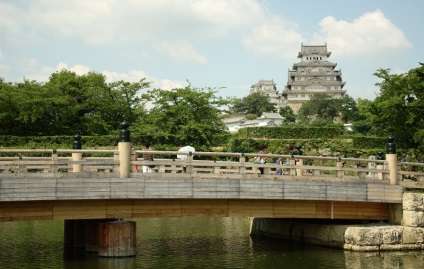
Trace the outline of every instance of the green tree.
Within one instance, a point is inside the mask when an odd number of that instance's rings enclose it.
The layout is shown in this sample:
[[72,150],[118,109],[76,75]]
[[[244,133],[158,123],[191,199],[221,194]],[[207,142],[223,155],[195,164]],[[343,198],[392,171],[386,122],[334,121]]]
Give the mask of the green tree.
[[213,137],[227,132],[225,126],[220,118],[221,107],[228,105],[228,101],[220,97],[215,96],[217,91],[209,88],[205,89],[200,89],[192,88],[191,85],[184,88],[179,88],[170,90],[154,89],[149,91],[146,97],[151,100],[154,106],[150,110],[147,115],[138,122],[132,127],[133,133],[142,135],[155,143],[167,144],[171,143],[177,146],[191,145],[200,149],[207,149],[212,145]]
[[254,114],[258,117],[262,115],[263,112],[276,112],[275,104],[271,102],[269,96],[265,94],[258,92],[254,92],[243,98],[238,98],[234,99],[230,108],[230,111],[235,114]]
[[10,83],[5,82],[4,78],[0,78],[0,108],[1,106],[0,115],[0,134],[7,135],[12,135],[18,133],[21,128],[22,128],[22,124],[17,120],[19,116],[20,106],[18,102],[19,100],[17,92],[18,88]]
[[338,99],[332,99],[330,95],[318,93],[313,95],[309,100],[303,103],[299,111],[299,115],[307,119],[320,118],[333,121],[339,114],[339,103]]
[[95,135],[108,134],[116,131],[120,122],[125,121],[134,122],[144,112],[143,107],[143,103],[139,93],[140,90],[148,87],[149,83],[142,80],[133,83],[121,81],[114,82],[107,84],[104,75],[92,72],[80,76],[73,72],[66,70],[62,70],[51,75],[49,82],[45,85],[52,91],[59,91],[63,104],[60,110],[55,110],[58,132],[62,134],[70,134],[79,133],[85,135]]
[[377,135],[379,132],[376,125],[370,124],[376,120],[374,120],[376,116],[371,113],[371,109],[372,101],[365,99],[358,98],[357,103],[357,112],[353,120],[352,121],[352,127],[355,132],[358,132],[364,135]]
[[286,119],[286,122],[295,122],[296,120],[296,116],[293,112],[292,108],[289,106],[285,106],[280,108],[279,114]]
[[353,121],[357,117],[358,109],[356,102],[353,98],[346,94],[341,98],[337,99],[335,99],[337,103],[339,103],[338,107],[341,115],[341,119],[343,123],[348,123]]
[[423,78],[424,66],[422,66],[403,74],[390,74],[390,69],[379,69],[374,75],[382,80],[375,85],[380,86],[380,92],[370,107],[370,112],[375,116],[371,124],[375,125],[385,135],[394,135],[400,144],[407,147],[416,147],[418,143],[423,143],[421,135],[424,129],[423,108],[423,96],[424,80]]
[[84,135],[101,135],[115,133],[120,122],[125,121],[134,122],[146,113],[144,108],[145,100],[141,99],[140,90],[149,87],[149,83],[142,80],[133,83],[121,81],[106,84],[104,75],[92,72],[80,76],[73,72],[64,69],[51,75],[47,83],[25,80],[21,83],[6,83],[4,79],[0,79],[0,105],[2,109],[0,113],[0,134],[15,135],[73,135],[77,133]]

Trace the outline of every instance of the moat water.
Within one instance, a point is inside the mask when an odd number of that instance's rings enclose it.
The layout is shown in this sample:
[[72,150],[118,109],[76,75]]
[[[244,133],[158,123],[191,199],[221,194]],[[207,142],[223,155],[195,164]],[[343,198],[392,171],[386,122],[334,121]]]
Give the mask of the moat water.
[[137,225],[137,255],[133,258],[100,258],[95,254],[86,253],[80,250],[65,251],[63,244],[63,221],[0,222],[0,268],[73,268],[78,269],[91,268],[122,268],[126,269],[141,268],[286,268],[324,269],[328,268],[373,269],[378,268],[413,269],[424,268],[424,253],[419,251],[409,252],[391,252],[373,253],[353,252],[336,249],[290,243],[275,239],[261,239],[249,237],[250,220],[245,218],[158,218],[136,219]]

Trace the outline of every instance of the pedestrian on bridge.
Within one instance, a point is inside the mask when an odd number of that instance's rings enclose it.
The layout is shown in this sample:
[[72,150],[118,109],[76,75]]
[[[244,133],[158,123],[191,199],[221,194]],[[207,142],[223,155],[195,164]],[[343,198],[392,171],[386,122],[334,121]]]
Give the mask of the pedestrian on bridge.
[[[265,164],[267,159],[266,157],[262,157],[256,156],[258,157],[255,157],[253,162],[259,164]],[[265,152],[266,146],[262,144],[259,146],[259,150],[258,154],[265,154]],[[264,174],[264,168],[262,167],[260,167],[258,168],[261,174]]]
[[[286,158],[285,162],[283,164],[283,160],[282,158],[278,158],[276,162],[276,164],[277,164],[281,166],[286,165],[290,165],[290,158]],[[294,151],[294,146],[290,144],[287,154],[292,155]],[[276,170],[276,175],[282,175],[283,173],[283,168],[278,167]],[[284,154],[283,152],[282,154]]]
[[[149,165],[143,165],[143,173],[152,173],[152,168],[155,166]],[[145,153],[144,155],[143,153],[143,160],[148,161],[153,161],[153,155],[149,153]],[[144,151],[151,151],[150,144],[148,141],[145,145],[145,148],[141,149]]]

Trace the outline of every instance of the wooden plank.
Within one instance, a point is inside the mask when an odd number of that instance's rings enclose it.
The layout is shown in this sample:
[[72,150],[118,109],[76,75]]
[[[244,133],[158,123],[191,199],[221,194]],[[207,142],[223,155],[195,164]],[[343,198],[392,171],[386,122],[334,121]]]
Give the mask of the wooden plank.
[[263,200],[252,201],[250,200],[229,200],[229,216],[234,217],[251,217],[255,216],[260,217],[273,217],[273,201]]
[[228,211],[228,200],[202,200],[200,204],[197,200],[182,200],[181,207],[181,216],[216,216],[227,217],[229,216]]

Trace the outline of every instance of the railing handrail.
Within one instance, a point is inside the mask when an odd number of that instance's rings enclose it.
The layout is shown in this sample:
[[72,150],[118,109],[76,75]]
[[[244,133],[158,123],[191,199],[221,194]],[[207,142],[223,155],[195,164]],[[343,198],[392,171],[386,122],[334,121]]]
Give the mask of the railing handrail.
[[[161,173],[178,173],[182,171],[189,173],[209,173],[217,175],[230,174],[259,174],[258,167],[264,167],[265,175],[275,175],[275,169],[282,168],[289,175],[316,177],[325,176],[332,176],[336,178],[350,177],[355,176],[360,179],[372,177],[387,181],[390,171],[387,160],[355,158],[349,158],[333,156],[314,156],[285,154],[224,152],[218,152],[143,150],[132,150],[128,152],[132,157],[127,161],[131,172],[137,172],[138,166],[155,166],[155,171]],[[33,171],[46,172],[51,171],[78,172],[103,170],[102,171],[118,172],[122,162],[119,158],[120,150],[102,149],[0,149],[0,173],[10,171],[17,173]],[[422,169],[424,163],[397,162],[398,168],[395,172],[399,179],[414,179],[424,186],[424,173]],[[253,163],[253,158],[257,156],[269,158],[265,165]],[[291,164],[281,166],[271,161],[278,158],[288,159]],[[153,162],[143,159],[142,154],[151,154],[155,157]],[[74,159],[74,154],[79,157]],[[41,157],[40,154],[48,154]],[[186,157],[180,159],[181,155]],[[210,157],[205,159],[201,157]]]

